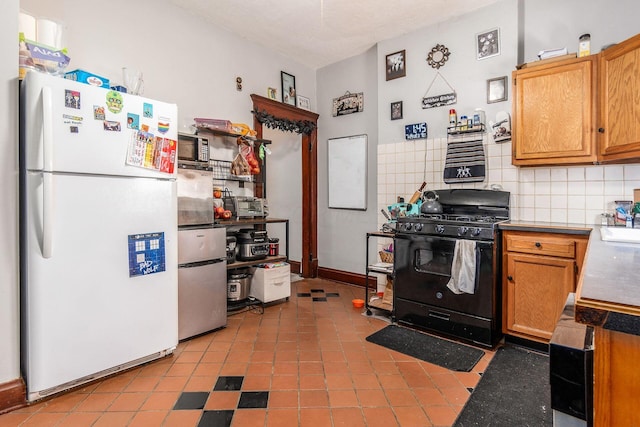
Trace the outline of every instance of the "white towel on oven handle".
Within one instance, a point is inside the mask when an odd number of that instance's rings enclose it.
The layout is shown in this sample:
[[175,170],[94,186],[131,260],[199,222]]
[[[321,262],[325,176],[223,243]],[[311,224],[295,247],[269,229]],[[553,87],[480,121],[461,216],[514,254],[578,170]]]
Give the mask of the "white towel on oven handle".
[[455,244],[453,260],[451,270],[451,277],[447,285],[450,290],[456,294],[460,294],[465,293],[470,294],[474,294],[476,281],[476,242],[472,240],[458,239]]

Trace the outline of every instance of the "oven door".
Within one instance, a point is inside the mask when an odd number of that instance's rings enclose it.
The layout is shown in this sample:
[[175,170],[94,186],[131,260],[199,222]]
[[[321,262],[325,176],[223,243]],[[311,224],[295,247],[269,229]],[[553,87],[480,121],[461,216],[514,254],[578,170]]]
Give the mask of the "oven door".
[[395,274],[394,297],[477,316],[491,319],[495,316],[496,282],[494,278],[494,245],[492,241],[476,241],[476,284],[474,294],[455,294],[446,286],[450,279],[456,243],[458,239],[438,236],[412,235],[396,234],[394,241],[394,262]]

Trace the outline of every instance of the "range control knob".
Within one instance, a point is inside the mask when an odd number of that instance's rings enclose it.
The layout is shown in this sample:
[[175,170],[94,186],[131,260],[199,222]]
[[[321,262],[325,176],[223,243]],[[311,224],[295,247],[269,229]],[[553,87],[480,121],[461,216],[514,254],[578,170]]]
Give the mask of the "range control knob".
[[421,223],[416,223],[414,226],[414,230],[417,232],[421,231],[423,228],[423,224]]
[[471,236],[479,236],[481,232],[481,228],[480,228],[477,227],[473,229],[471,234],[473,235]]
[[460,227],[458,227],[457,234],[460,236],[462,236],[466,234],[468,230],[468,227],[462,226]]
[[435,226],[435,231],[440,234],[443,234],[445,230],[444,226],[440,224],[439,224]]
[[412,224],[410,223],[406,223],[405,226],[404,225],[406,231],[411,231],[412,227]]

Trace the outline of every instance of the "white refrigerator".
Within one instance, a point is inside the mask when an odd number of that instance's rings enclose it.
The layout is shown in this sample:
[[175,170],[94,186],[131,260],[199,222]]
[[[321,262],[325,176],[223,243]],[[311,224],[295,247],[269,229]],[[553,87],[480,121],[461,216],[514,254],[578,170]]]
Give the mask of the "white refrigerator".
[[26,381],[28,401],[33,401],[97,378],[171,354],[178,342],[177,233],[177,206],[175,160],[177,133],[177,106],[30,71],[21,85],[20,108],[20,167],[21,357],[22,372]]

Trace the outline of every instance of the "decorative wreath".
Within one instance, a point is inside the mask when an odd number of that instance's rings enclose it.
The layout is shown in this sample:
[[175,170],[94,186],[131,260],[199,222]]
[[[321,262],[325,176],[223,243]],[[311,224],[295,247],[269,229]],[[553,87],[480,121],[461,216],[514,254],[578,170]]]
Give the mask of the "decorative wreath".
[[426,60],[431,67],[438,69],[446,64],[444,63],[449,59],[450,53],[449,49],[445,45],[438,44],[430,50],[427,56]]

